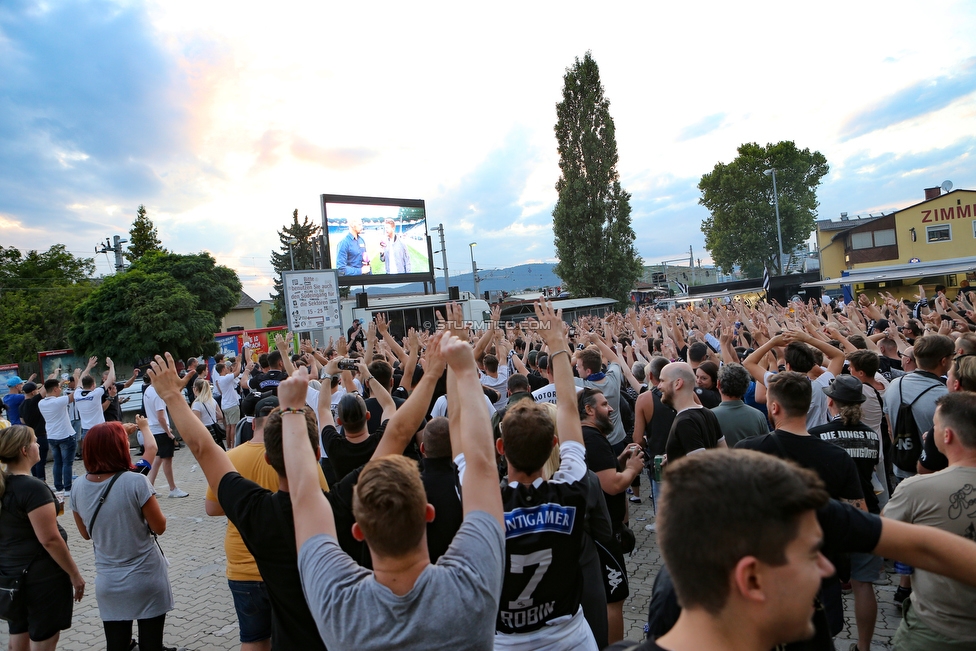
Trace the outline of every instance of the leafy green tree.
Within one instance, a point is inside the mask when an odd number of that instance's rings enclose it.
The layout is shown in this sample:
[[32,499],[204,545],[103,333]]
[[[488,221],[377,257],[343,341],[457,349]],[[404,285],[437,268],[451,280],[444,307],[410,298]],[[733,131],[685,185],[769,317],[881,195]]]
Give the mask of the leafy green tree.
[[[271,251],[271,263],[275,271],[274,284],[274,292],[271,297],[274,303],[270,313],[269,325],[283,325],[286,321],[286,313],[284,307],[284,296],[281,273],[292,270],[292,253],[294,257],[294,270],[314,269],[314,264],[312,252],[312,241],[321,234],[321,227],[310,220],[306,214],[303,222],[299,222],[298,212],[296,208],[292,215],[293,221],[278,232],[280,246],[278,251]],[[296,240],[295,244],[290,244],[292,239]]]
[[212,312],[218,328],[222,318],[240,301],[242,285],[235,271],[225,266],[219,265],[207,251],[195,254],[153,253],[144,257],[133,265],[132,269],[139,269],[148,274],[163,273],[169,275],[179,282],[194,296],[198,299],[198,308]]
[[208,252],[186,255],[154,252],[139,259],[127,273],[108,277],[75,311],[75,322],[69,334],[72,345],[80,354],[110,355],[118,361],[137,362],[149,356],[168,351],[179,357],[214,353],[218,349],[212,335],[219,330],[221,319],[239,302],[242,286],[235,272],[218,264]]
[[765,264],[775,274],[781,273],[772,177],[764,174],[765,170],[775,169],[784,255],[788,254],[807,240],[815,228],[818,203],[815,190],[829,169],[826,159],[821,153],[807,149],[799,150],[791,140],[763,146],[753,143],[742,144],[738,149],[738,155],[730,164],[718,163],[711,172],[703,175],[698,186],[703,196],[698,202],[709,210],[710,215],[700,227],[705,236],[705,245],[717,266],[728,272],[738,264],[749,277],[760,277]]
[[60,243],[43,252],[32,250],[25,254],[13,247],[0,247],[0,361],[28,363],[36,361],[38,351],[69,347],[68,330],[72,322],[74,309],[86,298],[93,288],[91,277],[95,268],[92,258],[76,258]]
[[559,196],[553,212],[555,245],[559,262],[553,271],[563,280],[563,286],[577,296],[604,296],[616,299],[620,305],[629,302],[629,294],[643,272],[642,262],[634,247],[635,236],[630,219],[630,195],[622,189],[616,167],[618,159],[614,124],[600,79],[597,65],[588,51],[581,62],[577,57],[573,67],[567,69],[564,79],[563,100],[556,105],[557,119],[555,129],[561,174],[556,186]]
[[147,215],[145,206],[140,204],[137,210],[137,215],[129,231],[129,245],[124,255],[129,262],[134,262],[153,252],[165,252],[158,237],[157,230],[152,221]]
[[133,363],[167,351],[179,359],[201,354],[214,354],[218,348],[212,337],[216,330],[212,311],[198,308],[198,298],[176,279],[165,273],[147,273],[139,269],[132,269],[126,273],[110,276],[77,308],[69,336],[73,347],[80,355],[109,355],[116,360]]

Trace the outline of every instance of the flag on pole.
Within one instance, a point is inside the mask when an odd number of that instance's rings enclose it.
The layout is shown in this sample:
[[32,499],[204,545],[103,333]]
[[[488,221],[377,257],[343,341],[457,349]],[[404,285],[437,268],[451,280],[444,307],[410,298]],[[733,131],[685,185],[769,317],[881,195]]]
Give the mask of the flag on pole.
[[762,287],[764,291],[768,294],[770,285],[770,278],[769,274],[768,267],[764,265],[764,270],[762,282]]
[[688,292],[688,285],[682,283],[678,281],[675,281],[678,288],[680,294],[687,294]]

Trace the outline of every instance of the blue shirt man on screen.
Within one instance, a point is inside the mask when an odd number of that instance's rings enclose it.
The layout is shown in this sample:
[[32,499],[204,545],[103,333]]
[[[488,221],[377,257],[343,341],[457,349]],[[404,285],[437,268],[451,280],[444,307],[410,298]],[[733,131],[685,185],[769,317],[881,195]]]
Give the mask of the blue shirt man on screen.
[[348,226],[349,231],[339,244],[337,248],[335,267],[341,275],[347,276],[371,274],[371,269],[364,239],[360,236],[363,230],[362,220],[358,217],[351,217]]

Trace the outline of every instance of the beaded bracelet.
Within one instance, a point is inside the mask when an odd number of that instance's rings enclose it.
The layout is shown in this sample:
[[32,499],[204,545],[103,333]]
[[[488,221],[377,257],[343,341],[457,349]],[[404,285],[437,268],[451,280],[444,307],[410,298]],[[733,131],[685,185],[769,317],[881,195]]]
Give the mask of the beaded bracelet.
[[282,415],[291,414],[298,414],[305,415],[306,411],[304,407],[300,408],[283,408],[279,411]]

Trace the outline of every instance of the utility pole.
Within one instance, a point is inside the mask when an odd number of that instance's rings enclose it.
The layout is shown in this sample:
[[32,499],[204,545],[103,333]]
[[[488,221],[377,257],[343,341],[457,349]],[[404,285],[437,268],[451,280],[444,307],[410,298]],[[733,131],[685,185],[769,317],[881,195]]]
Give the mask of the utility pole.
[[440,251],[442,258],[442,268],[444,273],[445,291],[450,287],[450,283],[445,237],[443,224],[439,224],[436,228],[439,234]]
[[474,292],[477,298],[480,294],[479,280],[477,266],[474,258],[473,251],[473,247],[477,245],[476,241],[469,244],[469,249],[471,257],[472,270],[474,287]]
[[108,237],[100,250],[96,246],[95,253],[104,253],[113,252],[115,257],[115,266],[116,272],[121,272],[125,270],[122,247],[122,244],[129,240],[121,239],[119,235],[115,235],[110,243]]

